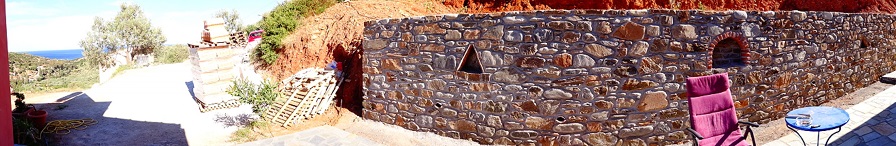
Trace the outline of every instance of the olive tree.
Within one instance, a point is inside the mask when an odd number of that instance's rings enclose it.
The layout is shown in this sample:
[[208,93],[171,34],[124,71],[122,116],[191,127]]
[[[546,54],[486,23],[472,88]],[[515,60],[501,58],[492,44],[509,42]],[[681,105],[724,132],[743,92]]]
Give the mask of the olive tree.
[[133,61],[135,55],[150,54],[156,49],[161,48],[166,39],[162,34],[158,27],[152,27],[150,20],[146,18],[140,6],[131,4],[121,4],[119,13],[113,19],[106,21],[99,17],[95,18],[93,26],[84,39],[80,43],[81,47],[84,48],[84,56],[94,64],[101,65],[100,67],[111,65],[109,53],[123,51],[124,54],[128,61]]
[[224,20],[226,28],[226,29],[229,33],[233,33],[240,32],[244,31],[245,27],[242,23],[239,16],[238,12],[234,9],[229,11],[225,10],[222,10],[218,11],[215,15],[216,18],[220,18]]

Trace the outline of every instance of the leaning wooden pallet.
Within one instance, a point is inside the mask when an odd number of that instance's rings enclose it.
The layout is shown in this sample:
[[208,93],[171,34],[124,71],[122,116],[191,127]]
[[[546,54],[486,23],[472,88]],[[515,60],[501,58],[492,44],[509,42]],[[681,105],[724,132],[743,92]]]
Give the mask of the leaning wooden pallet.
[[[291,125],[289,121],[298,120],[294,118],[306,119],[307,112],[309,112],[311,107],[316,106],[312,103],[325,91],[318,85],[322,82],[320,76],[313,76],[316,80],[310,84],[309,88],[311,88],[311,93],[305,96],[294,111],[290,115],[287,122],[283,123],[283,127]],[[328,72],[330,73],[324,74],[324,76],[332,76],[332,72]],[[324,83],[329,78],[323,78]]]
[[[293,86],[289,86],[293,91],[291,95],[287,98],[285,102],[281,103],[274,104],[274,106],[272,106],[272,109],[279,109],[277,110],[268,110],[268,117],[271,117],[272,121],[276,120],[280,120],[278,121],[274,121],[279,123],[282,122],[286,122],[287,118],[289,117],[280,119],[281,118],[281,114],[285,110],[287,110],[295,98],[298,93],[301,96],[307,95],[308,91],[309,90],[302,90],[304,89],[308,89],[303,87],[297,87],[302,84],[301,83],[305,82],[309,78],[298,78],[299,81],[294,84],[290,84]],[[295,75],[303,75],[306,73],[310,72],[312,70],[304,70],[300,72]],[[286,89],[291,89],[289,88],[283,88],[285,89],[281,91],[286,91]],[[293,107],[291,108],[295,108],[297,107]]]
[[324,101],[328,102],[326,103],[319,104],[321,105],[321,108],[318,108],[317,112],[315,114],[319,115],[326,111],[332,104],[332,102],[336,95],[335,93],[337,92],[339,86],[343,81],[342,77],[341,79],[340,77],[336,83],[337,84],[332,84],[330,85],[331,91],[329,94],[329,95]]
[[282,99],[271,106],[266,115],[271,122],[275,124],[279,124],[283,126],[290,126],[298,124],[302,120],[311,118],[315,115],[319,115],[323,111],[331,105],[335,93],[341,80],[335,77],[335,71],[331,70],[326,70],[319,68],[312,68],[303,70],[287,78],[282,81],[283,87],[281,90],[282,93],[292,93],[286,99]]

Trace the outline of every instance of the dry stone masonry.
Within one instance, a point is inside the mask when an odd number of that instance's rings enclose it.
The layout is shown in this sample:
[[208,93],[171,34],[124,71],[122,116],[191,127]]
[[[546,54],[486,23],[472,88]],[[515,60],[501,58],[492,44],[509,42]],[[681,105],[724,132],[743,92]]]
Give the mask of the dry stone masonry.
[[690,140],[684,129],[689,126],[685,78],[723,72],[729,72],[737,113],[742,120],[764,123],[781,117],[789,110],[823,103],[875,82],[884,74],[896,70],[896,50],[893,45],[894,15],[791,11],[765,12],[727,11],[721,12],[659,10],[554,10],[481,14],[464,14],[376,20],[365,23],[364,42],[364,118],[396,125],[412,130],[430,132],[449,137],[472,140],[484,144],[591,145],[644,145],[651,144],[666,145]]

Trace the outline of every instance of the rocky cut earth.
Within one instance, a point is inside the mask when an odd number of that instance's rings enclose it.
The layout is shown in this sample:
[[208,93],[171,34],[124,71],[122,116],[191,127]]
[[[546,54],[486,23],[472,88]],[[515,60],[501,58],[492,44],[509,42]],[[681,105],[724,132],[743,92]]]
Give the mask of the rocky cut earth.
[[365,22],[363,47],[364,91],[363,117],[417,131],[430,132],[449,137],[476,141],[483,144],[602,145],[665,145],[685,142],[690,138],[683,128],[689,127],[688,104],[684,80],[688,77],[727,72],[731,81],[731,92],[740,120],[764,123],[780,118],[794,108],[820,104],[876,82],[877,78],[896,69],[896,51],[893,40],[896,19],[893,15],[805,11],[718,11],[636,10],[551,10],[478,14],[460,14],[384,19]]

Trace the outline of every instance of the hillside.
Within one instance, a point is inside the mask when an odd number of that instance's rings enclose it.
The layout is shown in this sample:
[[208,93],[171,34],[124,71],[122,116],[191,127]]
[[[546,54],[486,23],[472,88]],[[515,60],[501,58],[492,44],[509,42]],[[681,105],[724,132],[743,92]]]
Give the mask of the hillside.
[[11,85],[17,92],[35,92],[74,89],[80,89],[87,88],[94,83],[98,81],[98,70],[88,69],[82,67],[85,59],[69,60],[57,60],[21,53],[9,52],[10,79]]

